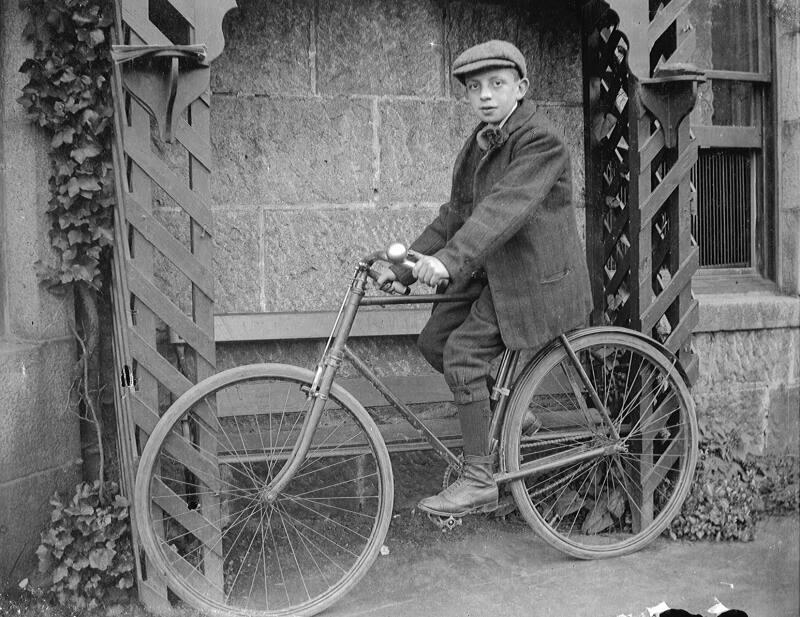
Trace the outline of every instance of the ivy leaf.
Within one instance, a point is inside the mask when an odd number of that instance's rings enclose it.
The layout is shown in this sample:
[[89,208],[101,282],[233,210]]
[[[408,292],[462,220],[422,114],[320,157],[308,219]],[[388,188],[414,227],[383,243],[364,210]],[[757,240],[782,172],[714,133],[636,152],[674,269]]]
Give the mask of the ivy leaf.
[[[85,241],[85,233],[81,230],[73,229],[68,232],[67,237],[70,245],[74,245]],[[87,507],[91,510],[90,506]]]
[[574,513],[581,509],[583,502],[579,497],[577,491],[570,489],[557,499],[554,508],[555,513],[561,518]]
[[105,41],[105,36],[102,30],[98,29],[94,29],[89,34],[89,42],[92,47],[98,46]]
[[54,583],[58,583],[68,576],[69,572],[68,567],[62,563],[55,568],[53,572],[52,579]]
[[65,127],[63,130],[56,132],[51,141],[51,147],[56,148],[60,146],[64,143],[72,143],[75,132],[75,129],[71,127]]
[[113,245],[113,233],[111,229],[107,227],[101,226],[97,226],[93,231],[92,236],[94,240],[100,240],[101,246]]
[[73,23],[79,26],[85,26],[93,23],[95,20],[90,16],[81,15],[80,13],[75,12],[72,16]]
[[616,488],[608,498],[607,510],[618,520],[623,515],[625,507],[625,499],[620,489]]
[[90,143],[75,149],[70,152],[70,156],[79,163],[83,163],[86,158],[98,156],[102,152],[102,148],[98,144]]
[[101,186],[98,181],[96,177],[92,176],[81,176],[78,180],[78,184],[81,191],[86,191],[93,192],[101,190]]
[[76,195],[80,192],[80,188],[77,177],[72,176],[67,184],[67,192],[70,197],[74,197]]
[[42,544],[37,548],[36,553],[39,561],[38,566],[39,572],[46,572],[50,569],[52,562],[50,549],[46,545]]
[[89,554],[89,564],[93,569],[104,571],[108,569],[116,552],[115,550],[106,548],[95,548]]

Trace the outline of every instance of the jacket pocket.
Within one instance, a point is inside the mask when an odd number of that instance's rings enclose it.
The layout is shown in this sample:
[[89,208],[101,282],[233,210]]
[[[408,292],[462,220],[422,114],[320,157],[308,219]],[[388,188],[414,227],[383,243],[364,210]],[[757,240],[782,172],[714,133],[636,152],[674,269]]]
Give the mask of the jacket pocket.
[[571,273],[572,269],[568,267],[565,269],[550,275],[544,278],[540,282],[540,284],[546,284],[558,282],[567,276]]

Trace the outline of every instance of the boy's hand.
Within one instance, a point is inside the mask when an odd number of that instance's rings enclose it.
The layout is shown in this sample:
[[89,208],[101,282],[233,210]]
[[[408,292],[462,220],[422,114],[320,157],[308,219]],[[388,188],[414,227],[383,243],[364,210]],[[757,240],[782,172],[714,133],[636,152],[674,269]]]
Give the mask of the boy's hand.
[[376,281],[376,284],[381,291],[388,292],[392,291],[398,294],[408,294],[408,288],[396,281],[396,276],[394,272],[390,270],[386,270],[381,273]]
[[418,280],[434,288],[439,283],[448,281],[450,277],[449,272],[442,262],[435,257],[431,256],[422,256],[415,264],[412,272]]

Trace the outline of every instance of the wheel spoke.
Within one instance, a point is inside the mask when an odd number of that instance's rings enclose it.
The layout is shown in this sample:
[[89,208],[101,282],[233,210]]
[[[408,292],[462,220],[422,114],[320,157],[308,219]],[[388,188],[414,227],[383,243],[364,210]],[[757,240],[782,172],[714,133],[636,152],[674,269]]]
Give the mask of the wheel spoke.
[[[230,377],[202,390],[200,383],[196,397],[182,401],[180,409],[170,407],[146,444],[140,469],[155,487],[137,491],[136,513],[144,530],[143,545],[160,570],[166,572],[170,587],[186,602],[203,611],[260,616],[316,613],[332,603],[356,583],[377,556],[391,516],[392,487],[389,456],[368,413],[331,395],[323,409],[309,454],[274,501],[265,500],[264,489],[289,460],[310,408],[300,389],[314,378],[307,370],[266,364],[256,370],[250,367],[229,370]],[[169,512],[158,507],[159,499]]]
[[[679,510],[690,485],[697,454],[697,430],[692,401],[671,361],[644,339],[615,330],[598,328],[595,332],[570,337],[570,344],[589,382],[578,380],[572,369],[578,370],[562,346],[548,351],[517,380],[508,409],[509,418],[504,425],[506,464],[509,474],[540,461],[546,471],[511,482],[511,488],[523,517],[554,547],[580,558],[594,558],[629,553],[645,545],[660,533]],[[541,422],[533,435],[520,435],[521,415],[530,409]],[[613,448],[588,461],[576,462],[575,458],[588,449]],[[604,410],[595,410],[589,400],[604,406]]]

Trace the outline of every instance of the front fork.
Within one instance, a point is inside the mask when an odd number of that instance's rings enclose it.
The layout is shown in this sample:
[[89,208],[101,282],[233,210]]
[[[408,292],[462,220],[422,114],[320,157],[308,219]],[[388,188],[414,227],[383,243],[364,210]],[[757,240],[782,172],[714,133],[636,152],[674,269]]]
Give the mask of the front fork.
[[296,473],[305,460],[321,416],[327,402],[329,393],[337,371],[343,359],[345,346],[360,304],[365,292],[369,268],[366,264],[359,264],[350,286],[346,294],[338,317],[321,360],[317,368],[314,379],[307,393],[308,399],[313,401],[301,428],[300,438],[294,445],[286,464],[261,491],[261,498],[268,504],[274,503],[280,494]]

